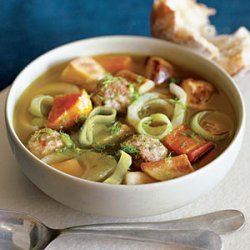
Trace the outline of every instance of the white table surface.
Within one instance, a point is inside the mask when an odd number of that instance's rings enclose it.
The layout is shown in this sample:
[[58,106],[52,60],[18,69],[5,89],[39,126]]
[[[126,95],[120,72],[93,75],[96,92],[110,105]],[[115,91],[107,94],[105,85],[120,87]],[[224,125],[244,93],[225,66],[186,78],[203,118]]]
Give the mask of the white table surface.
[[[23,175],[19,166],[15,160],[8,144],[5,128],[4,119],[4,106],[8,88],[0,93],[0,163],[0,208],[22,211],[38,218],[51,227],[57,228],[90,223],[96,223],[122,221],[159,221],[187,217],[223,209],[236,209],[240,210],[245,214],[246,220],[245,226],[239,231],[229,235],[223,236],[224,249],[229,250],[246,250],[250,249],[250,142],[250,99],[250,71],[245,75],[241,74],[235,78],[245,100],[247,113],[247,121],[246,132],[240,153],[233,167],[229,173],[220,184],[208,193],[187,206],[168,213],[152,217],[133,219],[128,219],[114,218],[91,215],[76,211],[61,204],[52,199],[42,192]],[[50,250],[65,249],[69,250],[88,249],[94,250],[99,249],[105,250],[120,249],[142,249],[146,250],[175,249],[172,247],[167,247],[160,245],[148,243],[109,239],[102,237],[83,237],[79,235],[73,236],[61,236],[46,248]]]

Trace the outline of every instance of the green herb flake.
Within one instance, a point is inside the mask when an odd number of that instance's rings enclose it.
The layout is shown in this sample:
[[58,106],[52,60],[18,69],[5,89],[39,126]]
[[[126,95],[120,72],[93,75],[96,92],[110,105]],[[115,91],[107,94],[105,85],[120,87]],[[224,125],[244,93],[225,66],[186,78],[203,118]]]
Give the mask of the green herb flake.
[[165,161],[171,160],[173,156],[173,152],[171,151],[165,159]]
[[112,143],[108,143],[106,144],[100,144],[93,147],[94,150],[98,152],[102,152],[101,153],[105,151],[109,148],[111,148],[115,146],[116,145]]
[[74,144],[72,140],[68,134],[61,132],[60,131],[60,135],[63,142],[67,148],[74,147]]
[[144,77],[140,75],[139,74],[136,78],[136,82],[139,84],[140,84],[144,81]]
[[178,105],[185,111],[187,108],[187,106],[180,101],[180,100],[176,98],[177,99],[168,99],[168,101],[169,103],[174,105]]
[[129,90],[131,97],[132,95],[133,101],[138,100],[138,99],[140,95],[138,91],[136,90],[135,85],[136,84],[130,83],[129,86]]
[[117,135],[120,131],[121,130],[121,126],[122,124],[118,121],[117,121],[113,123],[113,125],[107,128],[107,132],[108,132],[113,135]]
[[42,135],[43,134],[39,132],[41,131],[35,131],[34,136],[34,137],[36,140],[40,140],[40,139]]
[[182,81],[176,77],[170,77],[168,80],[169,84],[170,83],[178,84]]
[[129,154],[134,155],[138,154],[138,150],[137,147],[131,144],[129,144],[125,143],[121,145],[122,150],[125,152]]

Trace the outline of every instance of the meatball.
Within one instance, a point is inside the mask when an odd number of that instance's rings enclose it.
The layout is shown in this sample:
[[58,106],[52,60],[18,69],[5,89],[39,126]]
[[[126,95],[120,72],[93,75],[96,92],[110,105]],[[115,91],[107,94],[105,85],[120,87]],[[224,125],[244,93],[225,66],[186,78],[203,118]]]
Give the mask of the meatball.
[[121,77],[114,77],[109,75],[98,85],[97,89],[92,98],[93,101],[96,106],[106,106],[111,107],[115,109],[119,112],[121,113],[125,113],[129,104],[132,102],[135,90],[132,84],[125,79]]
[[30,151],[39,158],[41,158],[53,152],[57,149],[64,147],[65,145],[61,137],[60,133],[54,130],[47,128],[43,128],[43,129],[36,131],[31,137],[28,142],[27,146]]
[[133,135],[126,140],[121,144],[121,148],[133,157],[133,166],[136,168],[140,167],[141,162],[148,162],[161,160],[167,156],[167,149],[159,140],[152,137],[153,136],[145,135]]

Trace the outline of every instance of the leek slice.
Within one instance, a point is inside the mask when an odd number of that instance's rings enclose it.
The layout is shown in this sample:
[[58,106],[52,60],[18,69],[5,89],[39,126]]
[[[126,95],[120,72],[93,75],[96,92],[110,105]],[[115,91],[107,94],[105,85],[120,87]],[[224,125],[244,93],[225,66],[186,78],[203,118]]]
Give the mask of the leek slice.
[[32,100],[30,104],[29,111],[31,114],[37,117],[43,118],[47,116],[51,107],[52,107],[54,100],[55,99],[51,96],[47,95],[39,95],[32,99]]
[[219,141],[224,140],[229,137],[232,133],[233,129],[233,121],[226,114],[216,111],[211,111],[205,110],[207,111],[202,111],[195,114],[191,120],[191,124],[190,124],[193,131],[201,136],[205,139],[215,142]]
[[121,155],[119,161],[115,170],[113,174],[108,178],[104,181],[104,183],[115,184],[117,185],[122,183],[123,180],[128,170],[132,163],[132,159],[130,155],[125,152],[121,150],[120,151]]
[[170,83],[169,86],[170,92],[175,95],[178,99],[175,103],[174,116],[173,114],[172,122],[173,128],[175,128],[181,124],[183,124],[185,118],[186,108],[187,99],[187,95],[183,89],[179,86],[173,83]]
[[133,103],[129,105],[127,113],[127,120],[129,124],[136,128],[138,124],[140,121],[139,113],[142,108],[145,107],[146,103],[151,100],[153,99],[157,99],[159,96],[159,94],[157,93],[146,93],[148,94],[141,95],[136,101],[132,102]]
[[78,156],[84,152],[85,152],[85,150],[77,148],[72,148],[74,149],[67,148],[67,149],[60,151],[61,150],[52,153],[42,158],[41,160],[46,163],[50,165],[61,162],[74,158]]
[[[116,118],[116,110],[110,107],[107,107],[102,106],[94,108],[83,125],[80,131],[79,137],[79,141],[81,145],[86,146],[91,146],[94,142],[95,144],[95,132],[100,134],[100,131],[104,131],[107,130],[107,126],[113,124]],[[97,142],[100,143],[102,142]]]
[[81,178],[93,181],[103,181],[109,177],[114,171],[117,165],[117,164],[116,160],[112,156],[101,153],[98,153],[90,151],[87,151],[77,158],[78,163],[80,164],[84,171],[84,173],[81,177]]
[[[160,140],[164,138],[172,129],[173,128],[171,122],[167,116],[163,114],[159,113],[156,113],[142,119],[140,121],[138,125],[138,132],[141,134],[151,135]],[[156,124],[156,125],[155,127],[154,124]],[[157,124],[161,124],[159,125],[158,126]]]

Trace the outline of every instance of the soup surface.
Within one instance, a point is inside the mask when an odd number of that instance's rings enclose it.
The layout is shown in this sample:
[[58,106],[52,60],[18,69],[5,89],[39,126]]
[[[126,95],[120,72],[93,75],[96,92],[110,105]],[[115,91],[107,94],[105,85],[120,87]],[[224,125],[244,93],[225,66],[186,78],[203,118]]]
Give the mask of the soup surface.
[[14,121],[15,129],[20,139],[32,153],[49,165],[64,172],[80,178],[113,184],[141,184],[167,180],[188,174],[204,166],[218,156],[229,144],[234,133],[234,111],[228,98],[214,83],[208,82],[195,74],[173,64],[166,59],[154,56],[124,55],[102,55],[93,57],[80,57],[53,67],[36,79],[22,95],[15,108]]

